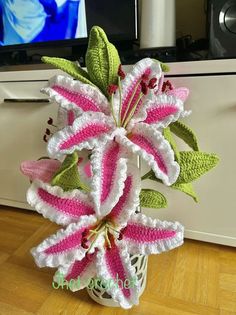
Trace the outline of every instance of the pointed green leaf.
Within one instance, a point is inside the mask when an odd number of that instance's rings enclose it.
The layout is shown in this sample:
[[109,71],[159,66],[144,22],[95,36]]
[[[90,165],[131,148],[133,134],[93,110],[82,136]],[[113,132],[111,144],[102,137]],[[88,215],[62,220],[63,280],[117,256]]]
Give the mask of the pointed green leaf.
[[181,152],[180,153],[180,162],[179,160],[180,168],[180,174],[177,180],[177,183],[188,183],[198,178],[207,172],[215,166],[216,166],[219,160],[219,158],[214,154],[210,154],[202,152],[196,151],[183,151]]
[[163,129],[163,135],[165,139],[169,142],[175,154],[175,158],[178,163],[180,157],[179,152],[176,145],[174,138],[173,138],[169,127],[167,127]]
[[73,77],[74,78],[86,84],[88,84],[93,85],[93,84],[90,80],[90,78],[87,72],[74,62],[64,59],[60,58],[50,57],[43,56],[45,57],[42,57],[42,61],[47,64],[50,64],[59,69],[67,73]]
[[191,148],[195,151],[199,151],[199,149],[196,135],[194,133],[188,126],[179,121],[173,122],[175,123],[170,124],[170,128],[171,132],[172,132],[180,138],[187,144],[188,144],[190,148]]
[[198,198],[195,192],[191,183],[184,183],[182,184],[176,183],[169,187],[171,187],[172,188],[180,191],[183,192],[193,198],[195,202],[198,202]]
[[118,68],[120,64],[120,59],[117,50],[114,45],[109,42],[105,33],[100,27],[95,26],[91,29],[90,33],[88,49],[86,55],[86,66],[91,79],[93,83],[99,87],[104,94],[108,96],[107,89],[110,84],[117,84],[118,78]]
[[162,70],[162,71],[166,73],[170,71],[170,68],[167,64],[160,62]]
[[140,195],[140,206],[148,208],[163,208],[167,207],[167,201],[165,197],[159,192],[154,190],[148,189],[142,189]]
[[67,191],[75,189],[82,189],[86,191],[90,190],[89,189],[85,184],[81,182],[78,170],[78,156],[77,152],[72,154],[68,155],[63,162],[60,169],[58,171],[54,176],[51,182],[52,186],[59,186],[65,191]]

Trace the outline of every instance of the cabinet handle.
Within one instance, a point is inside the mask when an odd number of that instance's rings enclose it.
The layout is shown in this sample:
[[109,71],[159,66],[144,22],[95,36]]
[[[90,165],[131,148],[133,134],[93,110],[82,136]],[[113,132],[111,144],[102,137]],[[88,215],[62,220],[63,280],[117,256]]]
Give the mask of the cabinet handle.
[[5,98],[3,101],[6,103],[48,103],[50,102],[49,99],[34,98],[30,99],[32,98],[27,99],[29,98]]

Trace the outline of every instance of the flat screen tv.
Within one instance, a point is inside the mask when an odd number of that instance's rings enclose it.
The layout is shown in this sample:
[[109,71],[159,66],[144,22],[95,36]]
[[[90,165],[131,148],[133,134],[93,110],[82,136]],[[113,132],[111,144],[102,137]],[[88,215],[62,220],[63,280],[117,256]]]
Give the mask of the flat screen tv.
[[99,25],[104,29],[111,40],[117,41],[137,39],[137,0],[42,0],[0,0],[0,52],[14,50],[28,49],[32,48],[41,47],[70,46],[83,44],[87,44],[87,40],[89,31],[93,25]]

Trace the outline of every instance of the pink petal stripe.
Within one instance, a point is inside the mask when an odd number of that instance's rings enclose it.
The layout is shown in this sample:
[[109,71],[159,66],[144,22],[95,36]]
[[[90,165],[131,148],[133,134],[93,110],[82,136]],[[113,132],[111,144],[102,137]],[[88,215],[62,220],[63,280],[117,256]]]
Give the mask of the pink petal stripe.
[[71,126],[73,123],[76,117],[74,111],[73,110],[69,110],[67,114],[68,124],[69,125]]
[[87,177],[90,178],[92,177],[92,173],[91,162],[89,161],[85,164],[84,168],[84,172]]
[[114,219],[118,217],[122,212],[124,205],[125,204],[131,190],[132,182],[132,176],[128,176],[125,181],[125,186],[123,191],[123,195],[120,198],[118,202],[112,210],[108,216],[108,218]]
[[92,262],[93,264],[93,259],[95,255],[94,254],[90,254],[89,258],[87,255],[80,261],[76,261],[72,266],[69,271],[68,275],[66,275],[65,279],[68,281],[72,279],[76,279],[80,276],[82,275],[82,274],[87,268]]
[[22,162],[20,167],[23,174],[29,177],[30,180],[32,181],[36,179],[42,180],[44,182],[50,182],[53,176],[58,170],[60,168],[61,164],[62,163],[57,160],[49,159],[40,159],[42,160],[34,161],[26,161]]
[[[143,73],[139,74],[141,75],[137,77],[133,80],[131,85],[128,87],[128,91],[126,95],[123,100],[122,104],[121,117],[123,120],[125,112],[128,106],[134,91],[134,90],[139,83],[139,85],[133,97],[133,100],[131,101],[130,108],[126,116],[129,114],[136,102],[140,94],[141,90],[140,82],[141,82],[143,74],[144,75],[148,77],[151,73],[151,69],[149,68],[145,68],[147,69],[144,69]],[[140,107],[142,103],[142,98],[137,106]],[[137,112],[137,109],[136,110]]]
[[136,224],[131,223],[126,226],[126,227],[123,232],[123,238],[129,239],[139,243],[145,243],[154,242],[159,240],[163,240],[175,237],[176,233],[176,231],[153,228]]
[[91,123],[85,127],[74,134],[61,144],[60,147],[61,150],[68,149],[74,145],[77,145],[90,139],[96,137],[100,136],[110,131],[111,129],[112,128],[107,125],[103,124],[97,124]]
[[171,115],[176,113],[178,110],[179,109],[175,106],[168,104],[161,104],[163,105],[153,108],[152,108],[149,110],[147,110],[147,117],[144,122],[149,124],[156,123],[163,120],[167,117]]
[[168,95],[173,95],[175,96],[184,102],[185,102],[188,97],[189,93],[189,90],[187,88],[181,87],[180,88],[176,88],[167,92]]
[[51,246],[44,250],[44,253],[49,254],[57,254],[62,253],[66,251],[71,250],[77,247],[80,247],[81,245],[82,237],[82,233],[86,228],[84,227],[74,233],[66,237],[57,243]]
[[168,173],[167,168],[164,162],[162,157],[153,147],[152,143],[149,142],[144,136],[137,134],[132,134],[130,137],[130,139],[133,143],[137,145],[144,150],[149,154],[151,154],[154,158],[158,166],[161,170],[161,171],[167,175]]
[[114,174],[116,173],[117,163],[119,156],[120,149],[119,144],[113,141],[107,152],[104,154],[101,165],[102,167],[102,180],[101,199],[101,203],[103,203],[107,198],[111,189],[112,184],[113,186]]
[[[114,242],[113,241],[111,249],[105,251],[105,260],[108,268],[110,272],[113,279],[116,280],[117,278],[121,280],[124,285],[124,282],[127,278],[126,274],[120,255],[118,247],[116,246]],[[131,292],[130,289],[127,289],[123,287],[121,289],[125,297],[128,298],[131,296]]]
[[87,205],[81,201],[79,200],[75,200],[63,198],[53,195],[49,193],[45,190],[39,187],[38,191],[38,195],[41,199],[42,200],[50,206],[54,208],[58,211],[64,213],[68,215],[71,215],[75,217],[79,217],[83,215],[89,215],[94,214],[94,211],[92,207]]
[[58,85],[54,85],[53,87],[52,85],[52,89],[69,101],[73,103],[83,110],[84,112],[89,111],[100,112],[100,110],[98,106],[97,107],[93,100],[80,93],[75,92],[65,88]]

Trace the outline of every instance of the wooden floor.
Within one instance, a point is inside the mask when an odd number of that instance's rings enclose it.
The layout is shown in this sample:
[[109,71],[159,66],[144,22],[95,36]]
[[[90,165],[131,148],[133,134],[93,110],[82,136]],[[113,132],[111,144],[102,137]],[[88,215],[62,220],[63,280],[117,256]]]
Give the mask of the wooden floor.
[[140,300],[140,305],[127,311],[120,309],[102,307],[89,299],[85,290],[74,293],[63,290],[56,290],[52,288],[52,277],[55,270],[45,268],[37,269],[29,252],[30,248],[40,243],[43,239],[56,231],[58,227],[33,212],[7,208],[1,208],[0,213],[0,315],[14,314],[21,315],[37,314],[48,315],[58,314],[67,315],[71,314],[92,315],[122,314],[169,315],[236,315],[236,249],[194,241],[186,240],[185,244],[180,248],[164,254],[150,257],[149,262],[147,289]]

